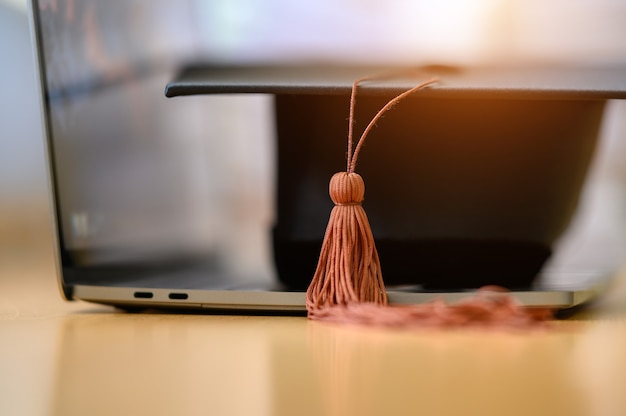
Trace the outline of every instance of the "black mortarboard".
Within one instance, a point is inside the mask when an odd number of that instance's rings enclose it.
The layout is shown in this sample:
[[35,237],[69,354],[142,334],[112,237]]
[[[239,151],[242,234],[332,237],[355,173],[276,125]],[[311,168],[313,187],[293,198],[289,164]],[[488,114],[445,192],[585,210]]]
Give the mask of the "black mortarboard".
[[[367,182],[366,207],[376,240],[387,285],[419,284],[427,288],[461,289],[497,284],[510,288],[527,288],[551,253],[552,245],[568,224],[574,212],[593,153],[606,99],[626,99],[626,68],[516,67],[466,68],[431,66],[397,70],[397,76],[361,84],[356,111],[356,131],[361,131],[376,111],[395,95],[435,76],[440,83],[404,100],[378,124],[367,143],[357,169]],[[166,96],[254,93],[275,94],[278,152],[277,218],[273,232],[276,263],[281,281],[294,288],[306,288],[316,264],[331,203],[328,198],[328,178],[345,165],[345,146],[350,92],[354,79],[380,72],[381,68],[317,66],[249,67],[196,66],[186,70],[166,87]]]

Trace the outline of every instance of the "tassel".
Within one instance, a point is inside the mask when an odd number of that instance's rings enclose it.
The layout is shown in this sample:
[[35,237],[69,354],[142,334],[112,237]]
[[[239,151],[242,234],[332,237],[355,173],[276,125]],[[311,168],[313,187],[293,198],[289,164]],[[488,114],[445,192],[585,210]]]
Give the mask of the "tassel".
[[378,304],[388,304],[383,281],[379,259],[371,229],[365,211],[361,205],[364,197],[365,187],[361,176],[353,172],[338,172],[331,178],[329,189],[330,196],[335,205],[331,212],[315,274],[307,292],[306,303],[310,316],[314,317],[316,313],[334,305],[347,305],[352,303],[371,302]]
[[405,97],[436,82],[432,80],[423,83],[393,98],[378,112],[367,126],[353,151],[354,110],[358,85],[362,81],[386,76],[360,78],[353,83],[350,104],[347,162],[347,171],[333,174],[329,186],[329,194],[335,205],[331,212],[316,270],[306,294],[306,306],[309,318],[328,322],[399,328],[447,328],[464,326],[511,329],[542,328],[545,321],[553,316],[549,309],[526,309],[507,293],[505,289],[491,286],[480,289],[474,296],[449,306],[439,299],[423,305],[403,306],[387,306],[388,302],[378,254],[367,216],[361,204],[364,199],[365,187],[362,177],[355,172],[358,156],[365,139],[382,115]]
[[380,263],[369,221],[361,204],[364,198],[365,186],[362,177],[355,170],[360,150],[366,137],[383,114],[405,97],[416,91],[434,83],[435,80],[425,82],[393,98],[377,113],[368,125],[353,150],[353,137],[354,113],[358,84],[373,77],[357,79],[352,86],[348,140],[347,171],[336,173],[330,180],[329,190],[330,196],[335,205],[331,212],[329,221],[324,238],[318,263],[315,273],[306,295],[306,305],[309,317],[313,319],[324,314],[328,308],[338,305],[344,306],[365,302],[383,305],[387,305],[387,297],[383,281]]

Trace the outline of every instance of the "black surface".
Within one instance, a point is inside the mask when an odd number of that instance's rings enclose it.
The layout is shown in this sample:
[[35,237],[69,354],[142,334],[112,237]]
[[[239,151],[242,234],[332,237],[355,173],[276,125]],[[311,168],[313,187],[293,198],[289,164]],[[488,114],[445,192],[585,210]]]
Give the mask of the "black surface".
[[323,66],[301,66],[229,67],[193,65],[183,70],[166,88],[166,97],[190,95],[233,93],[306,94],[349,95],[353,80],[361,77],[391,71],[389,79],[364,82],[361,86],[362,94],[383,95],[397,94],[433,77],[439,80],[439,84],[419,93],[424,97],[462,98],[580,99],[626,99],[626,67],[484,67],[462,68],[443,66],[430,66],[410,68],[347,67]]
[[[510,288],[530,285],[551,252],[553,243],[567,227],[576,209],[581,189],[593,152],[604,106],[602,101],[458,99],[425,99],[419,93],[399,104],[381,120],[368,138],[356,169],[364,178],[366,189],[364,205],[373,230],[387,284],[419,284],[442,288],[477,287],[487,284],[498,284]],[[305,286],[315,267],[332,204],[328,196],[328,182],[333,173],[344,170],[349,97],[328,95],[278,95],[276,99],[278,146],[278,174],[277,219],[273,235],[276,263],[281,280],[291,286]],[[355,131],[360,132],[375,112],[384,105],[387,97],[367,96],[358,100]]]
[[[424,290],[453,290],[478,288],[485,285],[498,285],[513,290],[528,290],[546,260],[551,254],[551,248],[537,243],[502,241],[456,240],[395,240],[376,239],[376,245],[379,255],[385,283],[389,285],[419,285]],[[321,241],[308,242],[296,241],[287,241],[276,238],[274,249],[277,268],[284,284],[293,289],[307,290],[309,282],[301,276],[313,276],[321,248]]]

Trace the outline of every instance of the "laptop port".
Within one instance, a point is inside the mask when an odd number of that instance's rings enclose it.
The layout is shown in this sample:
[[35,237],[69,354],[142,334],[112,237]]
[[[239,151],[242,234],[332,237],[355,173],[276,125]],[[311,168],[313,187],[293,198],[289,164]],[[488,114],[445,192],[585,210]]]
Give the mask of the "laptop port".
[[149,299],[154,297],[152,292],[135,292],[134,295],[135,298]]
[[188,299],[188,294],[184,293],[170,293],[169,295],[169,299],[176,300],[183,300]]

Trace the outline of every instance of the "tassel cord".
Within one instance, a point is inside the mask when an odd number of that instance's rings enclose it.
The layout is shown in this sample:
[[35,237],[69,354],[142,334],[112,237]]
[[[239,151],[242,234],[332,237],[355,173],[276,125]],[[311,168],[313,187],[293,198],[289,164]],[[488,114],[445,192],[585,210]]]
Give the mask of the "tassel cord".
[[351,95],[350,110],[350,120],[348,136],[348,158],[347,172],[354,173],[356,169],[357,160],[365,139],[374,127],[380,118],[389,110],[402,100],[417,91],[432,85],[438,82],[435,78],[424,82],[398,95],[386,103],[376,114],[369,123],[360,137],[354,150],[352,149],[353,145],[353,136],[355,120],[354,116],[356,101],[356,93],[359,83],[366,80],[376,79],[376,77],[365,77],[354,82]]

